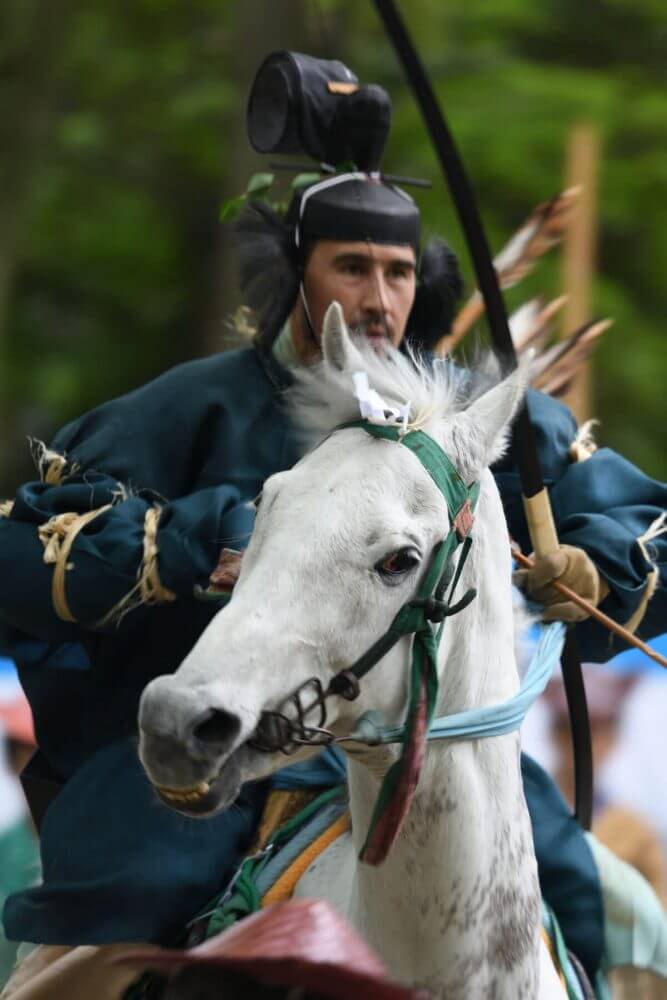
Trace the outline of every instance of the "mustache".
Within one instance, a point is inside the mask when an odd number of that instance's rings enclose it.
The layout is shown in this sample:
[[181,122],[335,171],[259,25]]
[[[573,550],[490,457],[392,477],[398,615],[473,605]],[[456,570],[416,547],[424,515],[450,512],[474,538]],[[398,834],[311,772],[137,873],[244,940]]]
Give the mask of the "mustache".
[[386,317],[378,316],[358,321],[350,325],[349,330],[353,337],[369,336],[369,332],[372,328],[374,336],[379,329],[388,339],[392,338],[394,332],[393,325]]

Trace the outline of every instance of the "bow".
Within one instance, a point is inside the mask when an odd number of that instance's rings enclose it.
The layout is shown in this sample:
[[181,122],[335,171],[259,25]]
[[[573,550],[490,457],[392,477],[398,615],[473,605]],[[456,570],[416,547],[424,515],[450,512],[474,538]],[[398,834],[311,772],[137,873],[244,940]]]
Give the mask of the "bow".
[[[470,182],[441,108],[409,34],[393,0],[373,0],[416,98],[452,195],[457,213],[468,244],[478,283],[484,299],[493,348],[504,370],[516,367],[517,362],[504,304],[492,258]],[[561,660],[571,724],[575,767],[575,814],[582,825],[589,830],[591,821],[593,780],[590,727],[580,658],[575,637],[570,630],[565,643]],[[544,484],[528,409],[525,400],[517,418],[514,431],[518,455],[518,463],[527,518],[535,551],[539,553],[552,550],[558,543],[547,494]]]

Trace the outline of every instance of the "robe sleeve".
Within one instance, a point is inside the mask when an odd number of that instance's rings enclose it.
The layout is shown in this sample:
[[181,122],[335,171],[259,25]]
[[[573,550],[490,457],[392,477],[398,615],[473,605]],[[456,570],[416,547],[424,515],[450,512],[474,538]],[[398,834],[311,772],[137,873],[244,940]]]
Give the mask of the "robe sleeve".
[[[584,461],[573,461],[569,452],[577,430],[575,419],[566,407],[542,393],[531,391],[528,396],[528,405],[560,541],[586,550],[610,588],[610,593],[600,608],[619,623],[636,625],[637,634],[648,639],[664,630],[667,617],[667,534],[650,535],[667,508],[667,485],[652,479],[612,449],[600,448]],[[513,448],[494,470],[504,503],[511,533],[527,553],[531,548],[522,506],[520,484]],[[587,620],[576,627],[584,658],[605,661],[624,646],[597,622]]]
[[[145,387],[93,410],[59,432],[49,450],[40,445],[36,455],[41,481],[27,483],[18,490],[9,516],[0,516],[0,617],[23,632],[51,642],[77,638],[80,628],[98,628],[114,608],[137,606],[137,584],[145,564],[146,512],[158,508],[156,569],[160,585],[177,597],[192,597],[195,584],[206,586],[222,547],[244,548],[251,531],[254,515],[237,485],[225,483],[219,472],[226,467],[224,445],[219,445],[211,469],[210,441],[225,442],[231,432],[218,382],[199,361],[170,371]],[[50,520],[61,515],[89,514],[93,517],[73,537],[64,578],[64,598],[73,622],[65,620],[54,605],[54,566],[45,561]],[[123,628],[114,615],[109,628]]]
[[[75,638],[80,627],[94,628],[126,600],[128,608],[139,603],[134,599],[144,556],[145,517],[148,509],[156,505],[153,497],[134,496],[124,500],[118,500],[118,483],[100,473],[53,486],[39,482],[26,484],[18,490],[11,516],[0,520],[0,613],[11,626],[49,642]],[[162,505],[156,539],[158,551],[157,568],[160,583],[177,597],[192,597],[196,583],[205,587],[223,546],[243,548],[251,530],[253,514],[234,487],[222,485],[208,488]],[[68,556],[64,587],[66,604],[75,622],[64,621],[55,610],[53,596],[54,566],[44,563],[45,548],[37,530],[58,514],[97,511],[101,512],[77,533]],[[119,625],[113,620],[105,624],[113,628],[122,627],[122,616]]]

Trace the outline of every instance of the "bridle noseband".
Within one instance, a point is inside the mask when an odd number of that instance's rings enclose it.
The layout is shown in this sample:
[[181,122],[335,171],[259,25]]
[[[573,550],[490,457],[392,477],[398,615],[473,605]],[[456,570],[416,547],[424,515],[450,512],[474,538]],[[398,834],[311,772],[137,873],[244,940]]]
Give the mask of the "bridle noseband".
[[[427,570],[416,595],[402,606],[386,632],[351,665],[334,676],[326,689],[317,677],[310,678],[288,697],[279,710],[263,712],[256,730],[248,743],[259,752],[291,754],[301,746],[323,746],[356,739],[355,733],[338,738],[325,726],[327,719],[326,702],[332,695],[354,701],[360,695],[360,681],[404,636],[414,634],[429,648],[430,674],[435,677],[435,656],[446,618],[464,609],[477,596],[474,588],[469,589],[457,603],[451,601],[472,543],[473,511],[479,495],[479,483],[466,486],[449,458],[433,438],[420,430],[404,432],[400,427],[361,420],[342,425],[337,430],[353,427],[361,428],[374,437],[401,443],[414,453],[435,482],[446,501],[451,525],[448,535],[434,547]],[[461,549],[457,563],[452,562],[459,545]],[[316,712],[318,716],[308,723],[306,718]],[[436,632],[432,624],[440,624]]]

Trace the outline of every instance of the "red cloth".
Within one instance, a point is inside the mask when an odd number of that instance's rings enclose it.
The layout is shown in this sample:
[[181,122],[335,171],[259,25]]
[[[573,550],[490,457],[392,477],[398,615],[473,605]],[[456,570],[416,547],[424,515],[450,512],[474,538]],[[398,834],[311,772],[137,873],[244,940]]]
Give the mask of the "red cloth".
[[114,959],[156,969],[205,963],[237,970],[267,985],[299,986],[335,1000],[424,1000],[429,995],[388,981],[385,967],[377,956],[344,919],[325,901],[299,899],[282,902],[251,915],[228,930],[189,950],[168,950],[156,947]]
[[17,697],[10,701],[0,701],[0,729],[4,729],[10,738],[31,746],[36,745],[31,709],[27,700],[21,692]]
[[416,791],[425,757],[428,725],[428,706],[426,684],[426,678],[422,675],[420,695],[415,711],[411,729],[401,764],[400,776],[383,813],[379,818],[360,855],[362,861],[373,866],[379,865],[385,860],[401,830],[403,823],[409,812]]

